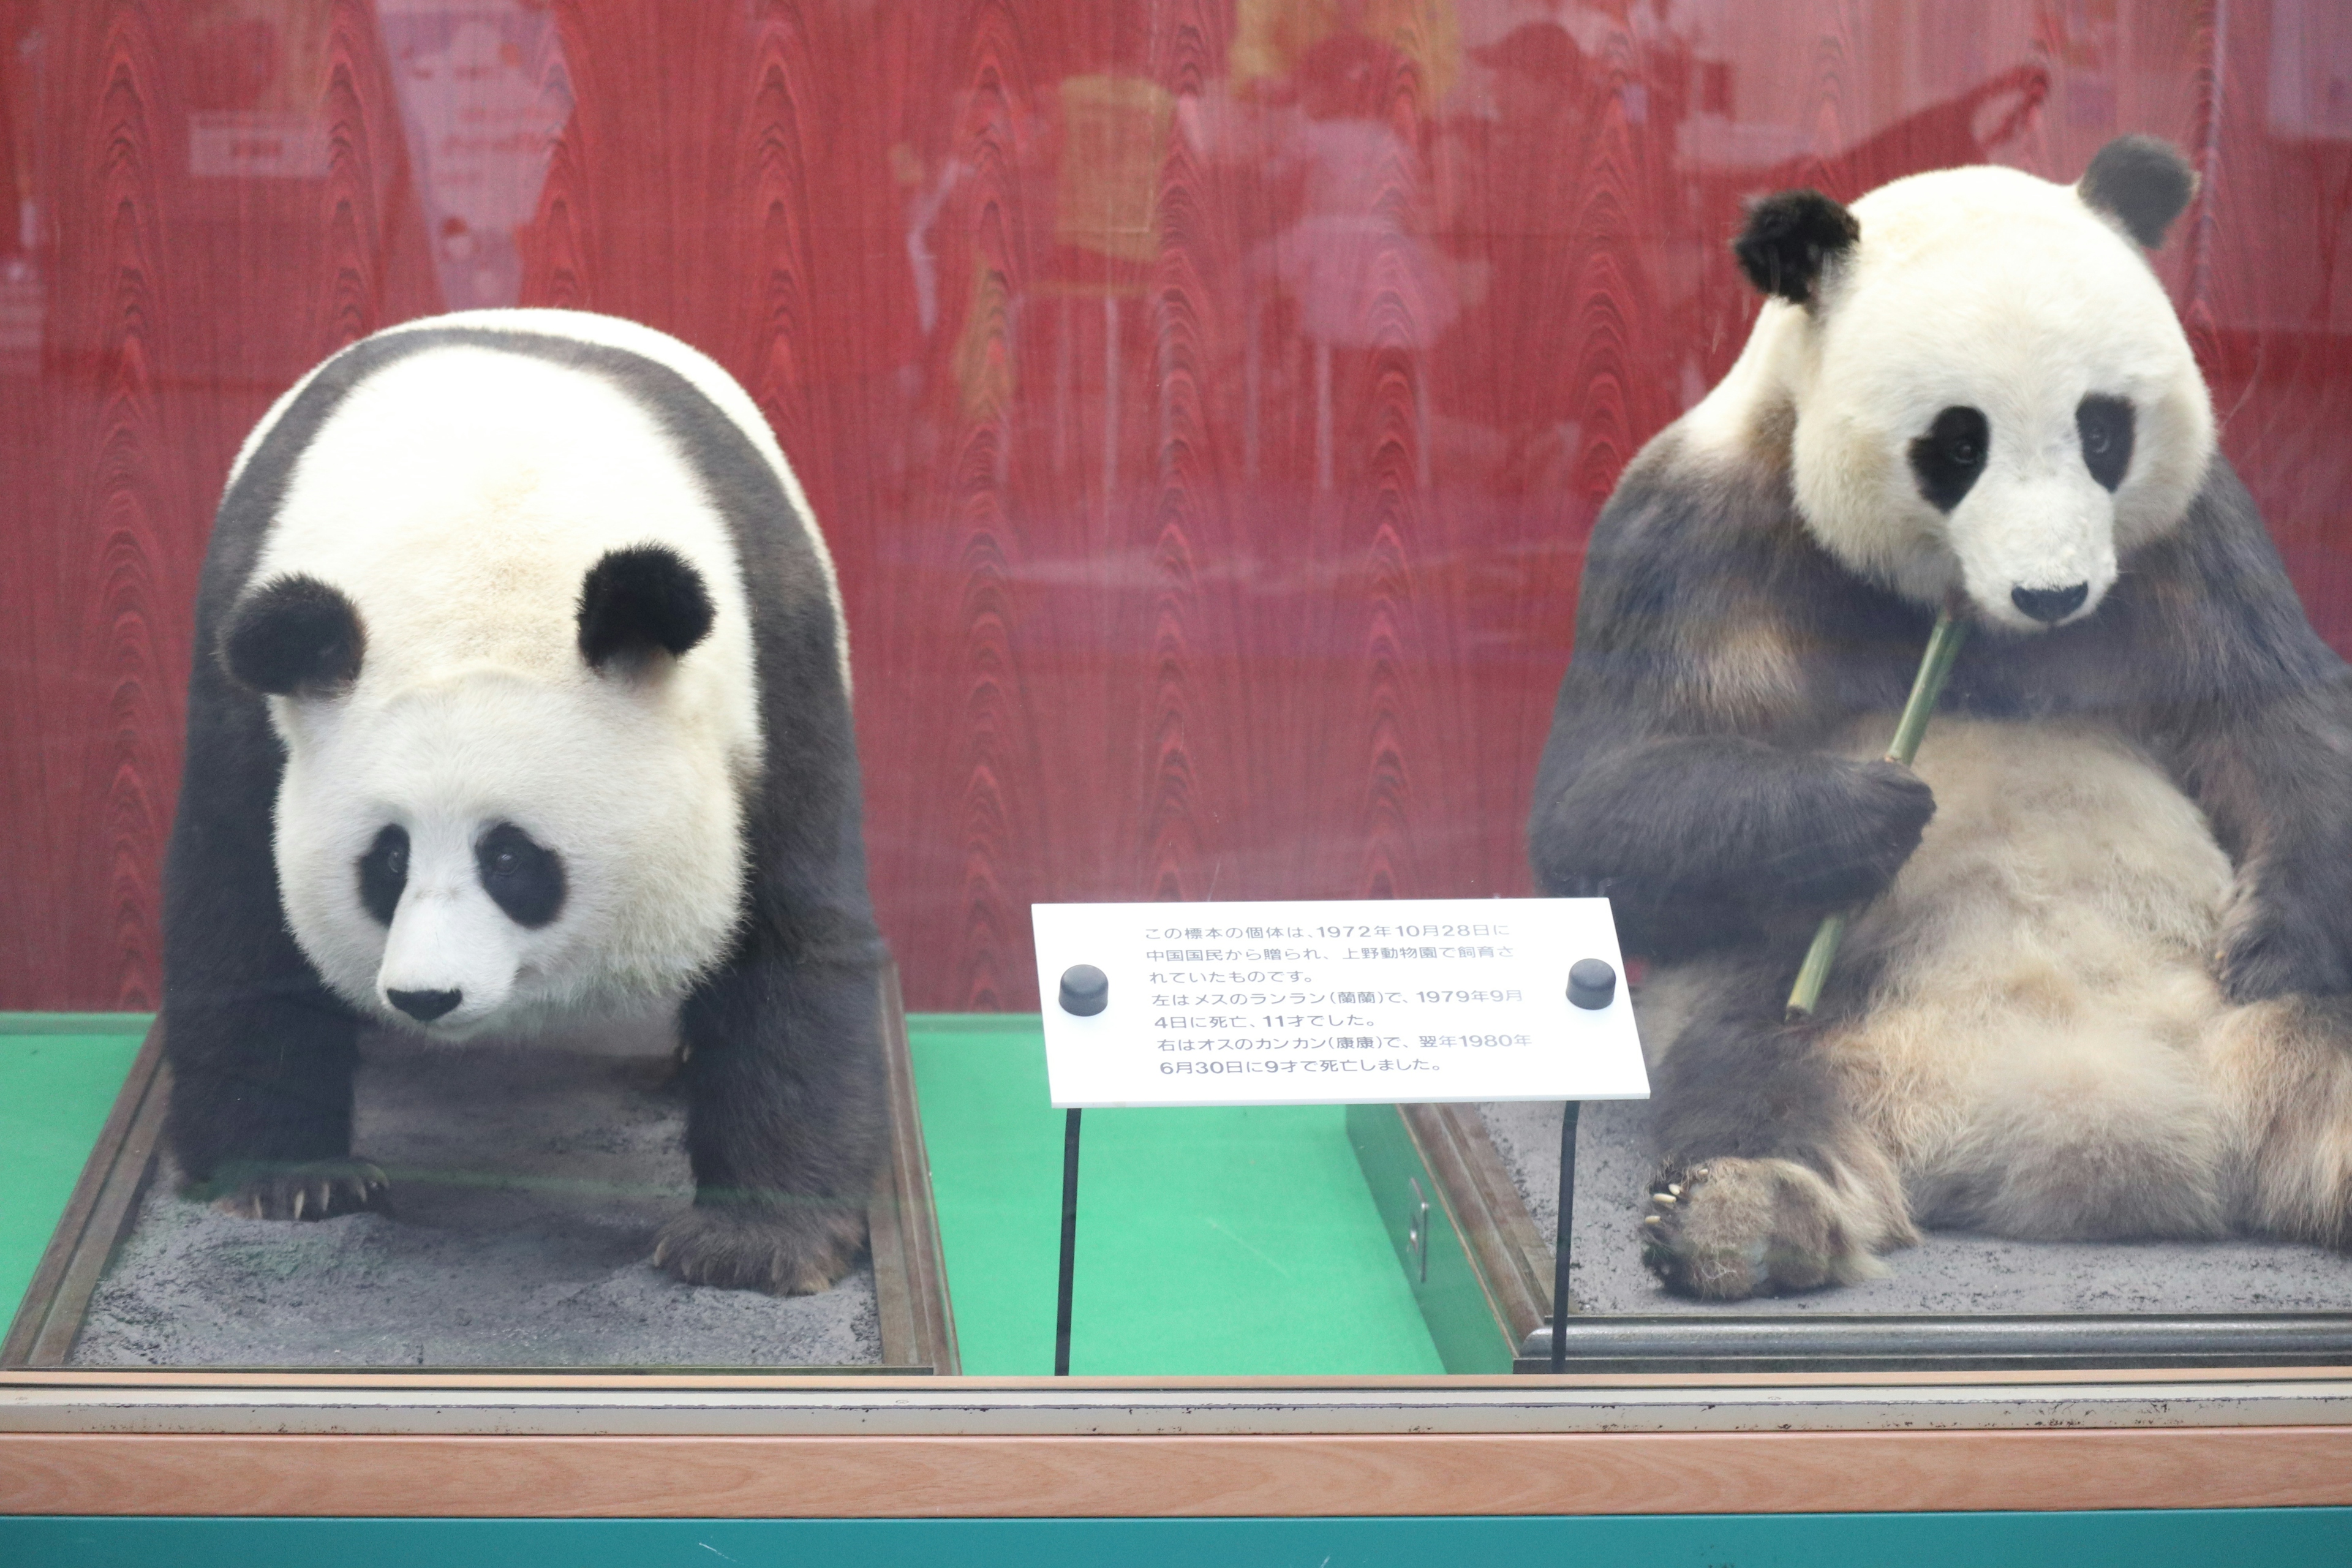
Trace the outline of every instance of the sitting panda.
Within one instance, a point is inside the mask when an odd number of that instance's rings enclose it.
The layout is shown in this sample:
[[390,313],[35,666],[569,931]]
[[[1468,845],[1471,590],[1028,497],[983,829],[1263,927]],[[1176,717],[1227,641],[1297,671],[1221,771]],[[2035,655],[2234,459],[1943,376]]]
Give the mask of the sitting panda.
[[184,776],[166,867],[163,1026],[171,1077],[167,1134],[184,1176],[239,1214],[312,1219],[372,1205],[385,1179],[351,1149],[356,1036],[363,1026],[392,1026],[452,1043],[675,1007],[683,1048],[695,1205],[663,1227],[653,1258],[688,1282],[793,1293],[823,1290],[855,1259],[886,1134],[877,980],[885,959],[866,891],[844,620],[830,560],[796,481],[751,398],[705,355],[645,326],[582,312],[527,310],[458,313],[385,330],[326,360],[272,407],[235,459],[201,577]]
[[[2129,137],[2105,147],[2073,188],[1992,166],[1907,177],[1845,205],[1804,190],[1755,205],[1734,251],[1766,300],[1743,353],[1719,385],[1637,455],[1596,524],[1583,576],[1574,648],[1536,785],[1529,849],[1543,891],[1611,898],[1627,950],[1651,961],[1639,1002],[1664,1158],[1641,1228],[1644,1260],[1672,1290],[1721,1300],[1857,1280],[1926,1225],[2044,1238],[2203,1237],[2235,1231],[2345,1247],[2352,1233],[2352,685],[2309,626],[2248,494],[2217,448],[2211,405],[2180,326],[2145,258],[2195,191],[2191,169],[2163,142]],[[1974,625],[1913,770],[1881,760],[1939,606]],[[1818,1010],[1791,1024],[1783,1005],[1817,921],[1859,905]]]

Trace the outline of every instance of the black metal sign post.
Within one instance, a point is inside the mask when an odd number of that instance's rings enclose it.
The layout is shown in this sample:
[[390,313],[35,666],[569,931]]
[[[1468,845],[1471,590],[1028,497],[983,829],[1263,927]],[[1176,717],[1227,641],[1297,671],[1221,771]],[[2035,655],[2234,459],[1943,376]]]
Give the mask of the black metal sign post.
[[1570,1099],[1564,1103],[1562,1118],[1551,1329],[1549,1370],[1556,1373],[1564,1372],[1566,1345],[1565,1322],[1569,1308],[1573,1201],[1575,1179],[1576,1142],[1580,1102]]
[[[1054,1375],[1068,1375],[1069,1369],[1080,1152],[1081,1110],[1075,1107],[1066,1110],[1066,1120]],[[1082,964],[1067,968],[1060,981],[1058,1004],[1064,1011],[1076,1016],[1093,1016],[1104,1011],[1108,1002],[1108,979],[1097,966]]]
[[[1549,1356],[1549,1371],[1564,1372],[1566,1345],[1565,1322],[1569,1311],[1576,1142],[1580,1102],[1571,1098],[1564,1102],[1562,1117]],[[1579,961],[1570,971],[1567,996],[1572,1007],[1594,1011],[1608,1008],[1616,998],[1618,976],[1613,966],[1597,958]]]
[[[1069,1374],[1080,1154],[1081,1110],[1072,1106],[1066,1114],[1054,1375]],[[1579,1101],[1568,1100],[1563,1108],[1550,1344],[1550,1371],[1565,1371],[1565,1320],[1569,1310],[1571,1234]],[[1081,964],[1067,969],[1060,980],[1058,1005],[1076,1016],[1093,1016],[1106,1010],[1108,998],[1108,976],[1097,967]],[[1612,964],[1590,958],[1577,963],[1569,973],[1568,1000],[1578,1008],[1601,1011],[1615,1001],[1618,976]]]
[[1069,1373],[1080,1146],[1081,1110],[1073,1107],[1066,1112],[1059,1262],[1054,1375],[1060,1377]]

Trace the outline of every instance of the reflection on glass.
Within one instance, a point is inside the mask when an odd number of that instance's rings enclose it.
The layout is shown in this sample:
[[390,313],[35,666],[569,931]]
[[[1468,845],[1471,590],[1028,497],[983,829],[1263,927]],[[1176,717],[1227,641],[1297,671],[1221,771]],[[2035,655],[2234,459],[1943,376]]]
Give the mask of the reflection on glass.
[[452,310],[521,303],[521,266],[517,234],[537,213],[546,172],[572,103],[553,13],[523,1],[380,0],[377,20],[398,95],[416,191],[443,297]]
[[[1726,247],[1751,197],[1810,184],[1845,201],[1910,172],[1987,161],[2066,181],[2116,133],[2144,130],[2185,148],[2205,184],[2155,265],[2212,393],[2221,448],[2245,479],[2320,637],[2352,647],[2345,515],[2352,288],[2337,260],[2352,226],[2352,34],[2323,0],[2228,7],[2208,25],[2160,0],[1949,0],[1907,8],[1705,0],[1242,0],[1223,8],[1036,0],[949,10],[917,0],[559,6],[526,0],[194,0],[145,7],[17,6],[0,15],[0,485],[15,507],[0,564],[0,1009],[144,1014],[160,994],[159,873],[181,763],[199,562],[238,440],[310,364],[389,323],[478,305],[572,305],[646,321],[709,353],[745,386],[803,479],[835,550],[851,632],[873,892],[903,981],[946,1268],[970,1370],[1040,1370],[1049,1351],[1058,1128],[1036,1089],[1030,903],[1529,893],[1527,820],[1595,518],[1635,453],[1728,372],[1757,308]],[[1087,1128],[1120,1302],[1080,1372],[1451,1365],[1405,1273],[1410,1150],[1488,1148],[1501,1226],[1548,1235],[1559,1119],[1534,1110],[1372,1127],[1314,1116]],[[413,1090],[468,1102],[414,1121],[415,1157],[520,1194],[662,1183],[604,1163],[662,1114],[653,1052],[518,1061],[367,1059],[385,1117]],[[593,1262],[533,1298],[479,1360],[545,1361],[616,1300],[715,1325],[751,1308],[659,1295],[626,1227],[563,1244]],[[0,1105],[63,1142],[49,1200],[62,1209],[136,1054],[137,1021],[0,1049],[88,1075]],[[285,1310],[314,1279],[383,1278],[353,1221],[217,1248],[247,1271],[221,1311]],[[1648,1194],[1643,1130],[1587,1119],[1592,1268],[1649,1290],[1628,1232]],[[1960,1268],[1943,1302],[2062,1306],[2053,1279],[2160,1279],[2175,1255],[2123,1249],[2107,1264],[2016,1262],[2005,1298]],[[533,1104],[528,1134],[425,1151],[501,1096]],[[414,1323],[364,1342],[382,1363],[457,1353]],[[1501,1340],[1549,1289],[1534,1264],[1482,1329]],[[1135,1331],[1161,1302],[1232,1334],[1189,1342]],[[1290,1185],[1278,1202],[1218,1184],[1255,1159]],[[178,1356],[133,1323],[107,1354]],[[1230,1169],[1173,1178],[1192,1139]],[[2313,1289],[2333,1289],[2339,1259],[2311,1251]],[[712,1337],[644,1356],[722,1357]]]

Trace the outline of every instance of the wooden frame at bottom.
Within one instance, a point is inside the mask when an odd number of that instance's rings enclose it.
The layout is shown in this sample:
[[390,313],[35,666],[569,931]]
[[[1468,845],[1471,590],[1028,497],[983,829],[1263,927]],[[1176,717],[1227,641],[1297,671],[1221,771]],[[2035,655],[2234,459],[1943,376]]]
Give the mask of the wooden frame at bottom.
[[0,1435],[0,1512],[118,1515],[827,1518],[1483,1515],[2061,1510],[2310,1506],[2352,1504],[2352,1427],[2188,1427],[2149,1430],[1189,1436],[589,1436]]

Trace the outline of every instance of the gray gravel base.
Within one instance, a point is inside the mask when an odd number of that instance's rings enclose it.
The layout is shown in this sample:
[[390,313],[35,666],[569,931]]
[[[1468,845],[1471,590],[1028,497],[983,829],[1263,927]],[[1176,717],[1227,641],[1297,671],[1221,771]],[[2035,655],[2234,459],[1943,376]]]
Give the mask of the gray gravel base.
[[[1921,1246],[1888,1254],[1889,1276],[1843,1289],[1731,1303],[1700,1303],[1666,1294],[1640,1263],[1636,1234],[1654,1165],[1646,1101],[1608,1101],[1585,1104],[1580,1115],[1570,1297],[1583,1311],[1612,1313],[1767,1313],[2179,1312],[2352,1310],[2352,1257],[2301,1245],[2240,1240],[2202,1243],[2057,1243],[2012,1240],[1957,1232],[1930,1233]],[[1560,1103],[1520,1102],[1481,1106],[1494,1142],[1547,1243],[1556,1232]]]
[[863,1265],[822,1296],[789,1299],[682,1285],[647,1263],[654,1230],[691,1199],[681,1100],[667,1084],[667,1057],[505,1045],[443,1047],[384,1035],[363,1041],[355,1146],[394,1177],[388,1209],[310,1224],[241,1219],[178,1197],[162,1172],[95,1296],[70,1358],[73,1365],[472,1367],[849,1365],[878,1363],[881,1351],[872,1273]]

